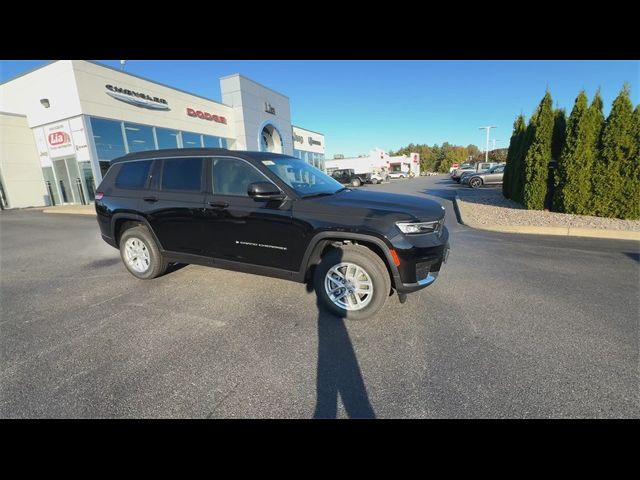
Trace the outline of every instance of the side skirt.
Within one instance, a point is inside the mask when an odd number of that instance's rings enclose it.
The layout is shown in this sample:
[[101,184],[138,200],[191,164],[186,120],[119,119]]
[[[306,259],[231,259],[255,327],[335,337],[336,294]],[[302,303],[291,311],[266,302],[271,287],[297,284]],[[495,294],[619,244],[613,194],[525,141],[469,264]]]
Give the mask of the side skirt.
[[179,263],[194,264],[219,268],[264,276],[289,280],[302,283],[304,278],[299,273],[273,267],[263,266],[203,256],[169,251],[162,251],[162,255],[169,261]]

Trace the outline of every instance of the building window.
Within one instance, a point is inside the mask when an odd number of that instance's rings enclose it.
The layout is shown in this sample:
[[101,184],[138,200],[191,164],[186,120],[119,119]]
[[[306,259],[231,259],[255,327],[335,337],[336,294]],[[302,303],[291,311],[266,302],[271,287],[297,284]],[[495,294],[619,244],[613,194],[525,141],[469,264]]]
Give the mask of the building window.
[[161,128],[156,127],[156,137],[158,145],[158,149],[174,149],[179,148],[179,137],[180,133],[178,131]]
[[131,153],[136,152],[147,151],[156,149],[152,128],[148,126],[130,123],[125,123],[124,125],[128,148]]
[[203,146],[209,148],[221,148],[221,143],[222,139],[220,137],[205,135],[203,135]]
[[201,139],[201,135],[196,133],[188,132],[182,132],[183,148],[198,148],[202,147]]
[[121,122],[91,117],[90,121],[93,133],[93,137],[102,174],[104,176],[109,167],[110,160],[127,154],[122,133]]

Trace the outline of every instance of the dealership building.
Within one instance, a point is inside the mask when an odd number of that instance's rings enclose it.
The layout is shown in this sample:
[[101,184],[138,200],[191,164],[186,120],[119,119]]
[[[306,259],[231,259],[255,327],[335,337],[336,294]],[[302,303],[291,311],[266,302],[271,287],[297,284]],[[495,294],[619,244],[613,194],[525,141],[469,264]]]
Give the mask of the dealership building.
[[239,74],[220,78],[221,102],[197,95],[90,61],[66,60],[53,62],[0,84],[0,194],[3,208],[89,203],[111,160],[131,152],[171,148],[220,147],[236,150],[266,151],[294,155],[324,171],[325,140],[322,134],[292,125],[288,97]]

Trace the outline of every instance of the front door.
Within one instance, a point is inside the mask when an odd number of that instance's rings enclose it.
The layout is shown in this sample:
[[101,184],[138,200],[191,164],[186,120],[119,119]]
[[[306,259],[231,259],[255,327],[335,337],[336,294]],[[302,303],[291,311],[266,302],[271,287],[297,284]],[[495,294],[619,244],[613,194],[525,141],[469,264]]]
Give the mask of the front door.
[[498,167],[493,170],[494,171],[485,175],[484,182],[487,184],[493,184],[502,183],[503,177],[504,167],[502,166],[503,167]]
[[245,160],[229,157],[214,157],[211,161],[211,191],[207,195],[205,203],[204,235],[207,245],[207,254],[218,259],[290,270],[297,269],[297,265],[292,265],[291,253],[293,233],[291,201],[256,201],[247,194],[249,184],[262,181],[270,181],[254,166]]

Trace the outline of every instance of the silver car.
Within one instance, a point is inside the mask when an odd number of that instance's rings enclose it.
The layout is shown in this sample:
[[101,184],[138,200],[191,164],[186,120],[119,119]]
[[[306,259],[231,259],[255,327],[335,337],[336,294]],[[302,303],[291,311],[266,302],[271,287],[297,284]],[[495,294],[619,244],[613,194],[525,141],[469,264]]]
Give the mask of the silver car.
[[497,165],[486,172],[473,174],[464,176],[461,181],[462,184],[466,184],[473,188],[478,188],[484,185],[497,185],[503,183],[503,179],[505,164],[501,165]]

